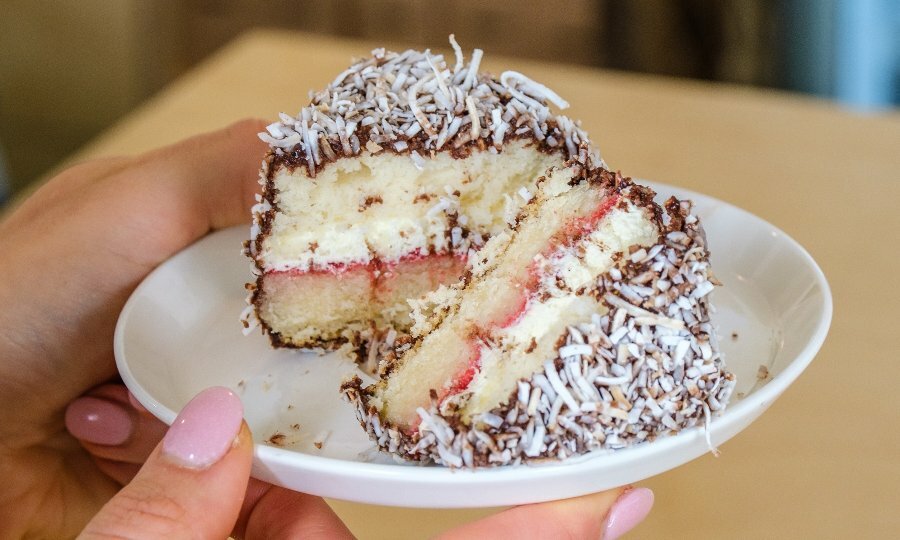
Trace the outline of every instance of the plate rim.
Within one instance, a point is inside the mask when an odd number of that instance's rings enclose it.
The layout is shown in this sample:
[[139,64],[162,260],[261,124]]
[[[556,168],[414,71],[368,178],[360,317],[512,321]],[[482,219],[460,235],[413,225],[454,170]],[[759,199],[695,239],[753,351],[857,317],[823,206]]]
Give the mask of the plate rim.
[[[456,483],[465,478],[465,485],[472,487],[513,479],[522,482],[544,479],[577,470],[578,474],[590,473],[593,469],[606,468],[610,462],[641,460],[642,454],[693,443],[692,438],[704,437],[702,424],[648,443],[613,451],[599,451],[596,455],[545,465],[527,465],[461,470],[438,466],[417,466],[413,464],[387,464],[356,461],[314,455],[280,448],[254,441],[254,459],[290,466],[298,471],[327,474],[351,479],[355,482],[395,480],[400,476],[405,484],[426,484],[453,478]],[[658,193],[674,194],[681,198],[696,201],[701,199],[758,222],[788,243],[812,272],[815,279],[814,285],[821,291],[822,307],[811,335],[803,347],[776,376],[738,402],[728,407],[723,414],[711,419],[710,434],[716,440],[716,431],[722,431],[728,423],[738,422],[753,408],[767,408],[790,386],[809,365],[821,349],[829,331],[833,316],[833,297],[826,276],[809,252],[789,234],[768,221],[729,202],[682,187],[655,181],[637,179],[634,181],[651,186]],[[113,343],[116,366],[125,384],[139,402],[158,418],[170,426],[177,414],[154,398],[133,375],[124,353],[128,318],[144,289],[149,287],[155,276],[164,271],[167,262],[188,250],[211,235],[243,227],[239,225],[211,232],[164,261],[146,276],[130,295],[117,320]],[[347,500],[372,502],[367,499],[341,496]],[[421,507],[436,508],[440,506],[424,503]],[[718,442],[719,445],[737,434],[739,431]],[[415,475],[407,475],[410,470],[417,471]],[[606,459],[593,459],[602,456]],[[693,460],[696,456],[681,463]]]

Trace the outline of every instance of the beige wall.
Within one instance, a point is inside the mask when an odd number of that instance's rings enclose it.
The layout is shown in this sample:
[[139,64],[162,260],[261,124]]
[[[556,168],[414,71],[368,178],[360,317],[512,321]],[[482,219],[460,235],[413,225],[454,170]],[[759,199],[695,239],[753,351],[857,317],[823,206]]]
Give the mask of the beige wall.
[[271,26],[379,39],[406,45],[446,47],[446,35],[453,31],[467,48],[478,46],[499,53],[590,63],[597,51],[589,37],[596,24],[595,1],[579,0],[556,4],[534,0],[488,2],[472,0],[275,0],[263,3],[250,0],[4,0],[0,2],[0,143],[5,149],[15,189],[32,180],[183,71],[251,26]]
[[[15,188],[30,182],[178,75],[250,27],[276,27],[376,40],[390,46],[447,47],[447,35],[454,32],[465,50],[478,46],[493,55],[514,55],[559,62],[607,66],[670,74],[752,81],[759,71],[759,33],[752,29],[764,25],[763,0],[725,0],[716,3],[669,0],[636,3],[601,0],[569,0],[563,3],[540,0],[163,0],[0,0],[0,145],[4,146]],[[721,42],[736,44],[729,47],[690,34],[686,21],[700,18],[704,21],[701,37],[738,36]],[[266,78],[278,74],[248,72],[247,77]],[[308,90],[298,88],[298,106]],[[300,66],[283,66],[286,71],[304,69]],[[721,58],[717,66],[710,66],[710,58]]]
[[32,179],[134,106],[181,70],[174,53],[171,24],[166,24],[167,14],[158,9],[161,2],[132,0],[4,0],[0,5],[0,145],[4,146],[15,187]]

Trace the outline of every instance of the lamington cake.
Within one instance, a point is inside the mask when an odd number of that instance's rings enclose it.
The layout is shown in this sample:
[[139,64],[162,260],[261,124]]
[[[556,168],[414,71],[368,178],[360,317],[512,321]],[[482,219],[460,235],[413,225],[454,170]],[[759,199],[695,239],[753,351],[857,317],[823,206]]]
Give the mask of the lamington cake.
[[357,344],[375,335],[403,335],[411,325],[407,300],[460,278],[470,251],[481,247],[486,239],[501,232],[530,198],[536,182],[548,167],[562,164],[570,158],[588,159],[587,135],[570,119],[552,112],[549,105],[562,109],[569,105],[553,91],[517,72],[505,71],[498,78],[478,71],[483,53],[476,48],[468,61],[451,35],[456,61],[450,65],[441,55],[411,50],[399,53],[378,49],[340,74],[295,117],[284,114],[259,136],[271,146],[261,169],[262,194],[253,210],[254,222],[246,251],[254,262],[256,278],[243,319],[247,333],[259,324],[275,346],[333,349],[346,342]]
[[384,354],[378,382],[365,388],[359,376],[343,384],[342,391],[355,406],[362,425],[381,449],[402,458],[457,467],[479,467],[566,458],[600,448],[617,449],[699,424],[724,407],[734,387],[734,377],[725,371],[710,320],[708,297],[716,282],[711,273],[704,234],[689,203],[671,198],[661,207],[653,201],[654,192],[604,168],[575,158],[565,167],[556,167],[540,180],[533,197],[508,230],[494,234],[470,261],[461,282],[440,288],[414,303],[412,340]]

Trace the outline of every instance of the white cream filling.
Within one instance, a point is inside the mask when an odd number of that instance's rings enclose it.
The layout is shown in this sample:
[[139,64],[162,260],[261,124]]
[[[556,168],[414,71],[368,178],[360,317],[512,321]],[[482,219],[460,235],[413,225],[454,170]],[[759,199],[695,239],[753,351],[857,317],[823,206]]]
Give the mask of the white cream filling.
[[491,353],[480,356],[481,368],[467,389],[472,395],[462,411],[466,417],[490,410],[503,403],[514,389],[518,380],[529,376],[543,366],[544,361],[554,356],[557,338],[565,332],[567,326],[590,320],[594,313],[605,313],[604,307],[591,297],[585,296],[568,295],[534,303],[516,323],[499,333],[502,345]]
[[259,255],[266,270],[308,269],[318,265],[364,263],[376,258],[395,260],[412,252],[447,251],[452,247],[447,235],[450,225],[448,215],[458,212],[458,225],[483,234],[495,234],[505,228],[503,217],[509,198],[517,210],[526,200],[515,194],[523,188],[533,193],[536,180],[551,166],[562,164],[561,154],[549,155],[535,150],[524,141],[511,141],[498,153],[476,150],[466,159],[456,159],[447,153],[438,153],[419,169],[408,156],[382,152],[376,155],[364,152],[357,157],[341,159],[328,165],[314,179],[308,176],[305,168],[278,171],[274,179],[279,211],[274,218],[271,234],[265,238]]
[[527,347],[534,338],[537,342],[550,337],[557,337],[559,333],[554,327],[556,321],[567,319],[569,314],[575,314],[580,317],[585,315],[589,318],[592,312],[585,312],[579,309],[581,296],[568,295],[563,297],[552,297],[543,302],[533,302],[515,323],[500,332],[505,345],[516,347],[522,346]]
[[605,272],[612,266],[614,254],[622,252],[626,254],[629,247],[633,245],[648,246],[656,241],[658,232],[654,224],[641,212],[629,201],[626,209],[615,208],[610,211],[607,217],[601,221],[598,228],[582,239],[574,249],[559,250],[548,258],[541,258],[542,272],[542,285],[546,288],[552,290],[557,288],[556,278],[561,277],[567,289],[576,290],[591,284],[597,276]]

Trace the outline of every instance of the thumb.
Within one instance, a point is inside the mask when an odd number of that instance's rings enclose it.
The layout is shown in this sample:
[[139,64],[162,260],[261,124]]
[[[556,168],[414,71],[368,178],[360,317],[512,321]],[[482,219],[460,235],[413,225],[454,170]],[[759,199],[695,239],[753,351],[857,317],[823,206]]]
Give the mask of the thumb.
[[243,419],[243,408],[239,398],[231,391],[222,387],[212,387],[201,392],[185,406],[135,478],[104,506],[83,531],[82,538],[224,538],[229,535],[237,519],[248,483],[253,447],[250,431]]

